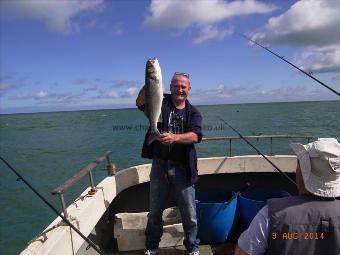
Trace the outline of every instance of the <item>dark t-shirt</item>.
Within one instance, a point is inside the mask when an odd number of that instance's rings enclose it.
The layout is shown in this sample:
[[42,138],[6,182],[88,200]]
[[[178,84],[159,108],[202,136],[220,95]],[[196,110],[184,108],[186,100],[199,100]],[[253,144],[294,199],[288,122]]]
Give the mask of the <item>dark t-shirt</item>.
[[[159,124],[159,131],[162,133],[166,132],[176,134],[181,134],[185,133],[187,120],[187,113],[186,109],[178,109],[171,103],[166,105],[163,109],[162,114],[166,114],[166,116],[170,116],[168,118],[168,123],[163,123],[165,122]],[[186,150],[185,145],[176,143],[171,144],[167,145],[168,144],[163,144],[159,141],[155,141],[153,147],[153,156],[160,159],[167,160],[179,161],[185,163],[186,159]]]

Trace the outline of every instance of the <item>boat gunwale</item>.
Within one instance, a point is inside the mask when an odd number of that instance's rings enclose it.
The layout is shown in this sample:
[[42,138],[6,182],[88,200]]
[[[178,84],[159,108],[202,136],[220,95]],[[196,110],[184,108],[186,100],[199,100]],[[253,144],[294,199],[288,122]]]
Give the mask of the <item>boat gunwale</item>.
[[[84,192],[79,196],[84,198],[78,200],[67,207],[70,217],[77,220],[75,221],[85,236],[89,235],[107,209],[109,204],[123,191],[133,186],[148,182],[151,167],[151,163],[138,165],[120,170],[113,176],[106,176],[97,186],[98,192],[92,196],[88,196],[88,192],[92,187],[86,188]],[[229,157],[225,156],[221,157],[215,157],[199,158],[198,163],[199,175],[210,175],[230,173],[266,173],[277,172],[274,168],[259,155],[244,155]],[[63,254],[72,254],[72,250],[69,236],[70,230],[70,226],[59,226],[44,234],[45,241],[42,241],[41,237],[30,241],[29,245],[20,254],[57,254],[63,246]],[[284,166],[283,171],[289,173],[294,173],[296,165],[296,156],[292,155],[277,155],[273,156],[267,156],[279,166]],[[72,229],[73,246],[76,253],[84,241]],[[57,225],[61,222],[61,218],[57,217],[43,232]],[[250,167],[256,162],[258,169]],[[88,215],[92,215],[90,224]],[[211,168],[209,171],[203,168]],[[288,161],[288,167],[285,166]]]

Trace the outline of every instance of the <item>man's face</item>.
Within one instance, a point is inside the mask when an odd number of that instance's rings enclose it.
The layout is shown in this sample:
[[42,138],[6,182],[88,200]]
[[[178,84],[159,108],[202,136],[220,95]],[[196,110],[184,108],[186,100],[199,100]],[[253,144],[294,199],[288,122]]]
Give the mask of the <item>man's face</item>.
[[171,96],[172,94],[172,99],[178,102],[186,101],[185,100],[186,98],[189,94],[191,88],[189,82],[188,78],[182,75],[175,75],[170,86]]

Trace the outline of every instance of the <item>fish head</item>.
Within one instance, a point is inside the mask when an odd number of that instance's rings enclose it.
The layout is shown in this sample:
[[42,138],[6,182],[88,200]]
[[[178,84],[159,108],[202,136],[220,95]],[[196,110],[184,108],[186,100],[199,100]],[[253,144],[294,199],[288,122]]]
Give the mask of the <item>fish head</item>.
[[155,58],[150,58],[147,60],[146,67],[146,77],[148,77],[159,82],[161,85],[162,83],[162,77],[161,70],[158,59],[154,57]]

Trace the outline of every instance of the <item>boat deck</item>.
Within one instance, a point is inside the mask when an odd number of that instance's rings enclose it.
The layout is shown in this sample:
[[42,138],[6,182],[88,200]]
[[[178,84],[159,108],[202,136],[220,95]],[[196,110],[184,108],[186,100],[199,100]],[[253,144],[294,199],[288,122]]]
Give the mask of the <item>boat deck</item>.
[[[201,245],[200,248],[200,254],[205,255],[230,255],[234,254],[234,244],[225,244],[221,245]],[[184,246],[178,246],[180,247],[172,248],[164,248],[159,250],[158,255],[183,255],[185,254],[185,250]],[[114,254],[121,255],[139,255],[143,254],[143,251],[135,251],[133,252],[121,252]]]
[[[234,254],[235,244],[233,243],[223,243],[225,244],[211,245],[200,245],[200,254],[205,255],[232,255]],[[183,255],[185,254],[185,250],[184,246],[178,246],[174,247],[164,248],[159,249],[157,255]],[[143,251],[141,249],[140,251],[136,251],[116,252],[107,252],[109,253],[104,252],[104,254],[113,255],[143,255]],[[85,254],[90,255],[97,255],[98,253],[93,249],[88,249]]]
[[[143,250],[136,251],[118,252],[116,241],[112,237],[114,226],[114,214],[125,212],[133,213],[146,212],[148,208],[149,183],[142,183],[128,188],[117,195],[114,202],[110,204],[106,214],[104,214],[89,237],[95,243],[99,245],[104,254],[117,255],[143,255]],[[196,189],[220,189],[227,188],[231,190],[240,190],[240,187],[244,187],[247,182],[254,186],[273,188],[285,190],[295,195],[295,187],[277,173],[249,173],[221,173],[217,175],[205,175],[201,176],[199,181],[196,185]],[[230,255],[234,253],[235,246],[240,230],[236,222],[234,231],[226,243],[215,245],[210,245],[202,243],[200,246],[200,254],[205,255]],[[158,253],[160,255],[185,255],[185,250],[183,246],[175,246],[177,247],[161,248]],[[97,254],[94,249],[84,250],[88,246],[85,244],[77,251],[76,255],[91,254]],[[175,206],[175,199],[170,197],[166,208]],[[292,177],[293,173],[287,173]]]

